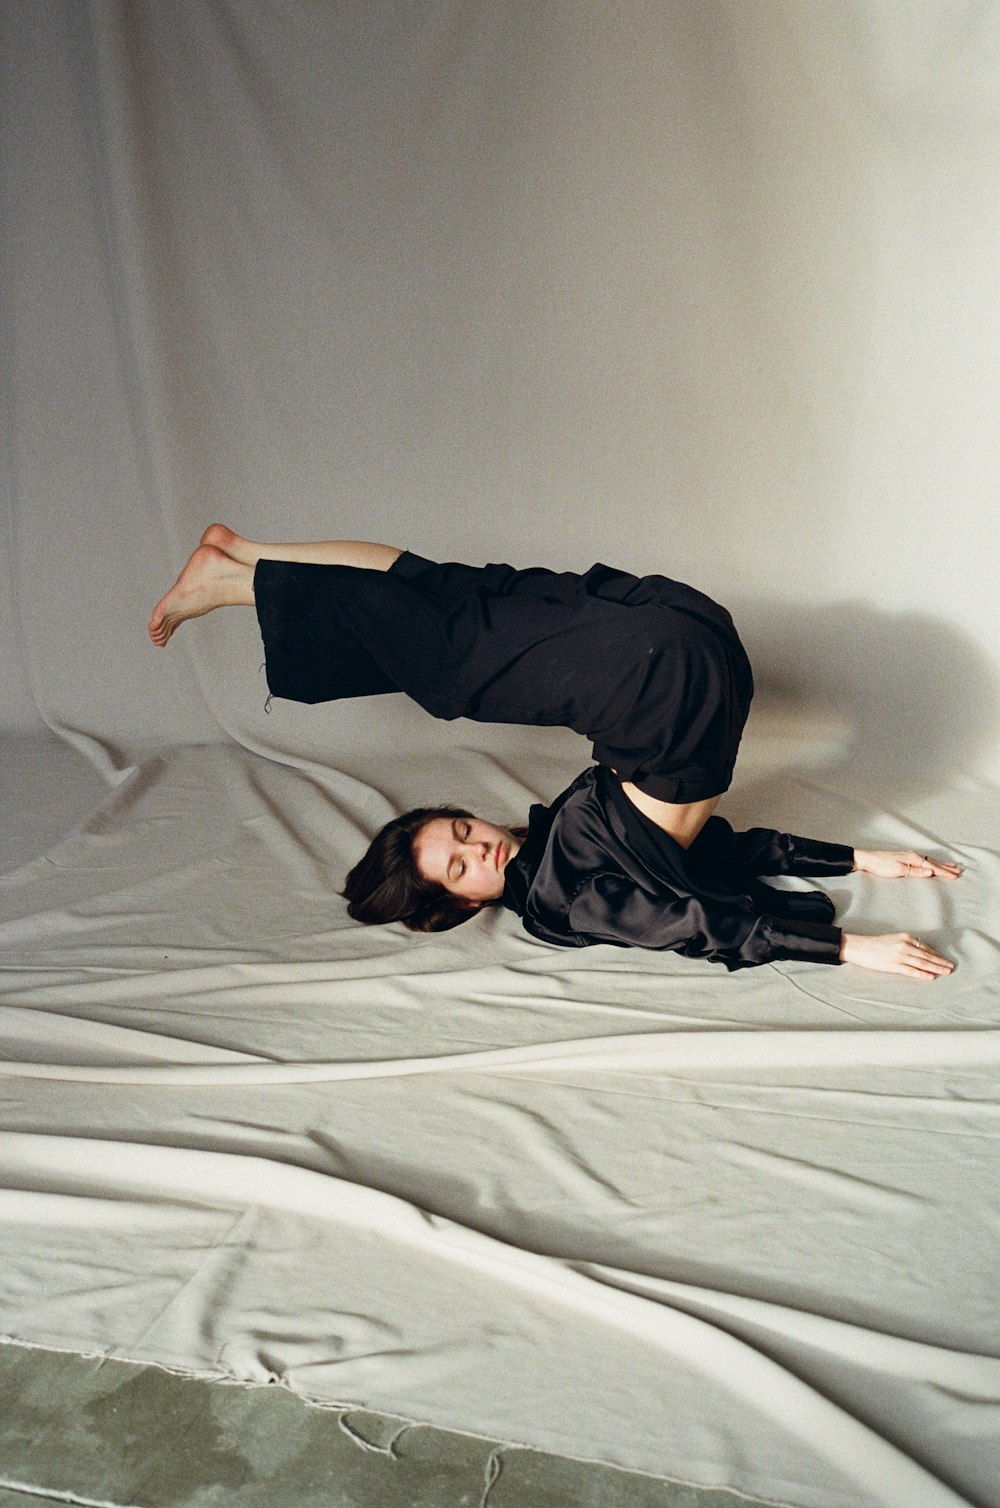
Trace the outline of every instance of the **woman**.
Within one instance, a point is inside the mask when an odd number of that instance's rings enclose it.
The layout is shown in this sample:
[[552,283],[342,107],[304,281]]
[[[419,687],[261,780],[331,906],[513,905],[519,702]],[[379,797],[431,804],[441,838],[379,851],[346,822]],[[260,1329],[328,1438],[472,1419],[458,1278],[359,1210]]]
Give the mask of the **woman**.
[[780,891],[764,883],[764,876],[867,873],[889,877],[957,879],[959,866],[912,852],[863,851],[757,828],[738,834],[713,811],[730,780],[753,689],[749,664],[728,612],[695,589],[661,576],[636,577],[597,564],[584,574],[433,563],[408,551],[359,541],[261,545],[213,524],[148,625],[153,643],[164,646],[181,622],[227,604],[256,606],[272,695],[310,702],[403,690],[437,717],[565,725],[592,738],[595,761],[550,807],[533,806],[526,830],[500,828],[458,808],[421,809],[387,824],[346,880],[351,915],[368,923],[401,920],[414,930],[442,930],[501,900],[534,936],[567,947],[601,942],[673,950],[738,968],[785,958],[852,964],[929,981],[953,971],[951,962],[910,934],[867,936],[835,928],[833,903],[821,892]]

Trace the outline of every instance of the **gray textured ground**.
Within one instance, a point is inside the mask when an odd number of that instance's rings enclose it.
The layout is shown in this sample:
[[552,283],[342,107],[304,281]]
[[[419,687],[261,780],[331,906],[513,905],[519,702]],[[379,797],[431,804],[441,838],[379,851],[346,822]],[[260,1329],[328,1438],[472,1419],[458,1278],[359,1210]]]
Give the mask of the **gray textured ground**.
[[280,1388],[247,1388],[175,1376],[156,1369],[13,1346],[0,1346],[0,1508],[59,1502],[133,1508],[440,1508],[558,1508],[744,1508],[748,1500],[730,1493],[699,1490],[593,1464],[581,1463],[422,1426],[406,1429],[389,1448],[401,1422],[362,1412],[347,1415],[343,1428],[335,1411],[312,1408]]

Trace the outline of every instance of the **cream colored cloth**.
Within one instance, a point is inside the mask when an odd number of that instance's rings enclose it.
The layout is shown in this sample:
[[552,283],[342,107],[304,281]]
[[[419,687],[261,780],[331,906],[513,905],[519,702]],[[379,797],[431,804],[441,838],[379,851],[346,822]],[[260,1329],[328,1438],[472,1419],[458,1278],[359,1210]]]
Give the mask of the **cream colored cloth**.
[[[1000,1059],[996,945],[987,928],[1000,894],[1000,857],[980,842],[988,805],[969,790],[952,795],[949,845],[930,806],[907,822],[814,780],[785,783],[784,800],[799,829],[955,853],[969,868],[957,885],[840,879],[832,892],[855,925],[910,927],[958,958],[955,976],[927,987],[845,968],[786,963],[729,974],[709,964],[613,947],[560,951],[534,941],[502,910],[435,938],[352,924],[335,889],[365,840],[353,782],[315,779],[230,748],[180,750],[147,763],[78,832],[0,882],[3,903],[0,1332],[12,1339],[256,1382],[278,1381],[302,1394],[811,1507],[995,1503],[1000,1426],[996,1233]],[[464,785],[479,805],[508,806],[511,779],[470,758]]]

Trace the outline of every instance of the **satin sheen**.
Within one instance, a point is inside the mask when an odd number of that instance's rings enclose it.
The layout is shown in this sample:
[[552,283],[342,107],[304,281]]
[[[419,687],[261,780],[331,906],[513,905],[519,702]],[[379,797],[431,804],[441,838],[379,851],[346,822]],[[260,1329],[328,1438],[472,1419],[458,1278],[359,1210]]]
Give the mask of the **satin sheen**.
[[614,944],[676,951],[738,968],[790,957],[837,963],[841,937],[828,896],[778,891],[760,882],[763,875],[849,873],[854,850],[760,829],[737,835],[723,819],[713,816],[687,851],[640,813],[620,789],[624,778],[664,801],[696,801],[727,790],[753,691],[750,667],[729,613],[701,592],[663,576],[636,577],[599,564],[584,573],[433,562],[405,551],[388,571],[261,560],[255,570],[255,595],[271,694],[310,703],[403,690],[437,718],[567,726],[591,738],[598,768],[587,770],[549,807],[532,807],[528,840],[507,870],[503,900],[533,935],[558,945]]
[[604,943],[673,951],[722,963],[731,970],[787,958],[837,964],[842,930],[832,925],[834,906],[822,892],[783,892],[765,884],[763,876],[845,874],[853,868],[853,849],[757,827],[737,834],[723,818],[713,815],[686,851],[633,806],[610,771],[599,767],[583,772],[550,807],[532,806],[527,839],[506,870],[503,903],[521,917],[526,930],[543,940],[568,947]]

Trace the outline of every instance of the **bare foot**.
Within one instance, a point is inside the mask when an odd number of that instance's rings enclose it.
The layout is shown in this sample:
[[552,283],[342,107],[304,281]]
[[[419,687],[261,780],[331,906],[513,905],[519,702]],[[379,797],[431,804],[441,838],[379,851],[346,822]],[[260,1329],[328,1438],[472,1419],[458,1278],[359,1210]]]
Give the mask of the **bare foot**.
[[165,645],[181,622],[226,605],[254,605],[253,568],[238,561],[211,544],[201,544],[194,552],[172,588],[154,608],[148,629],[152,642],[159,647]]
[[206,529],[201,537],[200,544],[215,547],[231,558],[243,564],[255,566],[261,554],[261,545],[239,535],[223,524],[213,523]]

